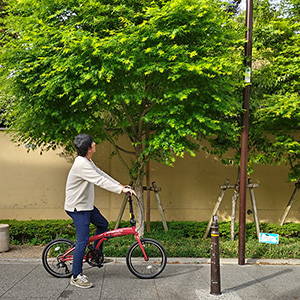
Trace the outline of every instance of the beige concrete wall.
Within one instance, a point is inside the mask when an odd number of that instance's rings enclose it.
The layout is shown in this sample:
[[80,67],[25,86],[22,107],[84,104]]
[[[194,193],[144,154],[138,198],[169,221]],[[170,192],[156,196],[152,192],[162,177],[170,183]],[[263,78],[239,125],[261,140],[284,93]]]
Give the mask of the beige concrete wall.
[[[72,164],[65,158],[60,156],[60,151],[55,152],[49,151],[40,156],[39,151],[32,151],[28,153],[24,145],[19,147],[12,143],[4,131],[0,131],[0,219],[10,219],[14,218],[19,220],[38,219],[61,219],[68,218],[63,209],[65,184],[67,175]],[[188,155],[183,159],[179,157],[172,168],[155,162],[151,163],[151,181],[156,181],[157,185],[162,188],[160,196],[165,212],[166,217],[168,221],[175,220],[179,221],[190,220],[199,221],[208,220],[220,192],[220,187],[227,177],[233,184],[236,178],[236,168],[222,165],[214,156],[199,152],[195,158]],[[255,189],[258,212],[260,221],[279,222],[289,199],[294,189],[294,185],[286,182],[288,170],[286,167],[256,166],[254,174],[252,175],[253,181],[259,184],[259,188]],[[93,159],[100,168],[122,183],[127,184],[130,180],[124,168],[116,157],[110,158],[111,149],[109,144],[105,143],[97,146],[97,151]],[[96,188],[96,205],[103,213],[109,221],[116,221],[124,195],[118,195]],[[220,207],[218,214],[220,220],[229,220],[231,215],[231,202],[232,190],[228,190]],[[300,199],[297,198],[286,221],[296,222],[300,221]],[[161,220],[153,193],[151,199],[151,220]],[[249,196],[247,193],[247,209],[251,207]],[[247,221],[253,221],[253,215],[247,216]],[[122,219],[128,219],[127,209]]]

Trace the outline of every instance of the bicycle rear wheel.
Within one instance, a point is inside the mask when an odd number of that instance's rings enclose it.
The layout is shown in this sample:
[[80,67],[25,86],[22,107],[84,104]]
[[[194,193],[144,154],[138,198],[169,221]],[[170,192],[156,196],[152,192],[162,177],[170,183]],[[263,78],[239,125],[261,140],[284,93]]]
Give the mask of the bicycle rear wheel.
[[63,256],[66,251],[75,246],[75,244],[73,241],[66,239],[56,239],[47,244],[43,251],[42,256],[42,261],[43,265],[47,272],[54,276],[59,278],[63,278],[70,277],[72,273],[73,251],[68,254],[68,260],[63,259]]
[[158,241],[151,239],[145,238],[147,239],[141,239],[141,242],[148,258],[148,260],[145,260],[143,253],[140,247],[138,242],[133,243],[127,252],[126,261],[127,266],[131,273],[139,278],[144,279],[150,279],[155,277],[161,273],[164,269],[166,265],[167,259],[166,253],[164,248]]

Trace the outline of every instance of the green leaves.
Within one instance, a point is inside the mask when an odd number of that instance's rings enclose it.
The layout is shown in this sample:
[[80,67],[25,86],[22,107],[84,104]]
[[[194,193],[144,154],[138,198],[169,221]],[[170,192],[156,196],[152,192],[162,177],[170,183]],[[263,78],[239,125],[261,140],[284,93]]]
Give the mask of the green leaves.
[[254,115],[257,121],[254,124],[257,131],[264,132],[264,142],[257,146],[255,150],[264,151],[265,154],[259,156],[258,161],[277,164],[282,163],[288,164],[290,168],[289,181],[298,181],[300,177],[299,164],[300,155],[299,148],[300,142],[295,130],[298,130],[300,125],[299,96],[299,86],[300,70],[299,66],[300,48],[300,43],[298,31],[299,25],[299,7],[292,1],[283,1],[280,10],[273,10],[265,0],[261,5],[256,8],[256,12],[261,15],[262,10],[264,18],[257,19],[255,29],[255,53],[256,59],[254,63],[255,68],[253,74],[253,96],[257,104],[257,109]]
[[135,153],[133,168],[141,169],[148,158],[171,164],[176,155],[183,156],[185,152],[194,153],[198,148],[198,139],[213,139],[217,136],[226,136],[230,139],[235,139],[238,126],[240,107],[236,91],[240,84],[239,74],[242,64],[242,58],[238,49],[242,42],[242,32],[238,31],[239,26],[227,14],[218,0],[175,0],[159,2],[151,1],[84,1],[44,0],[42,5],[37,1],[11,1],[7,8],[10,13],[5,16],[4,33],[2,37],[0,80],[2,84],[1,94],[5,116],[16,139],[22,142],[30,142],[49,150],[56,144],[69,145],[78,132],[88,132],[100,141],[107,139],[113,144],[115,153],[121,158],[121,149],[118,145],[118,137],[125,134],[133,147],[125,151]]

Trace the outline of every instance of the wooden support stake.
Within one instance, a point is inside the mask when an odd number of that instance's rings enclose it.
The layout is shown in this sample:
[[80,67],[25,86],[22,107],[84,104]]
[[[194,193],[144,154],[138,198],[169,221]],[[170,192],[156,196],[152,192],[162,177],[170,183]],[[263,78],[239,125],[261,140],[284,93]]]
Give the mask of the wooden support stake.
[[[216,215],[222,200],[226,191],[226,189],[235,189],[234,194],[232,198],[232,209],[231,230],[231,239],[233,242],[234,238],[235,214],[236,208],[236,203],[239,196],[239,192],[238,187],[237,185],[228,185],[229,181],[227,178],[224,184],[220,186],[221,190],[219,197],[215,206],[209,222],[204,235],[203,234],[203,238],[207,238],[208,235],[211,227],[212,221],[213,216]],[[257,231],[258,239],[259,237],[259,233],[260,233],[258,217],[253,188],[259,187],[259,185],[254,183],[255,184],[253,184],[251,179],[248,179],[247,189],[248,187],[249,189],[250,195],[253,209],[255,222]],[[299,189],[300,187],[300,181],[299,183]]]
[[[150,189],[149,191],[150,185],[150,161],[148,157],[147,156],[146,171],[146,177],[147,193],[146,212],[146,231],[149,232],[150,232],[150,224],[151,217],[150,198]],[[146,140],[149,140],[149,127],[147,123],[146,126]]]
[[147,197],[146,214],[146,231],[149,232],[150,232],[150,222],[151,218],[150,201],[150,167],[150,163],[148,160],[146,166],[147,172],[146,176],[147,190]]
[[250,178],[249,177],[248,181],[250,188],[249,186],[249,191],[252,205],[254,217],[255,222],[256,226],[257,236],[259,240],[260,231],[258,215],[257,211],[255,198],[254,193],[252,182],[252,179]]
[[[224,185],[220,186],[221,189],[225,188],[226,189],[235,189],[236,187],[236,185]],[[253,184],[247,184],[247,188],[253,187],[254,188],[259,187],[259,185],[255,183]]]
[[232,210],[231,227],[231,241],[234,241],[235,233],[235,228],[236,210],[236,206],[237,200],[239,196],[239,181],[238,183],[235,187],[233,196],[232,197]]
[[163,222],[164,230],[167,231],[168,231],[168,227],[165,217],[163,209],[161,203],[159,195],[157,189],[156,183],[154,182],[152,182],[152,184],[156,198],[158,206]]
[[124,198],[120,211],[115,227],[115,229],[118,229],[120,224],[120,222],[124,213],[124,212],[126,205],[126,204],[128,200],[128,195],[125,194]]
[[217,215],[217,210],[218,212],[219,207],[224,196],[225,192],[228,187],[229,180],[227,178],[223,186],[221,186],[221,191],[218,199],[216,204],[215,205],[213,212],[211,215],[210,220],[206,229],[206,231],[203,237],[203,238],[207,238],[208,235],[210,230],[214,214],[215,215]]
[[291,197],[289,201],[283,216],[280,224],[282,226],[284,223],[290,210],[293,203],[297,196],[300,186],[300,182],[298,182],[295,184],[295,188]]
[[[163,220],[163,224],[165,231],[168,231],[168,228],[167,223],[165,218],[163,209],[161,203],[160,198],[158,192],[162,190],[160,187],[157,187],[155,182],[152,183],[153,186],[151,187],[147,187],[143,186],[143,190],[147,191],[147,197],[149,192],[150,195],[150,191],[153,191],[155,194],[159,210]],[[125,195],[118,217],[115,227],[115,229],[119,228],[120,223],[125,210],[126,204],[128,200],[128,196],[126,195]],[[149,231],[150,229],[150,220],[149,222]],[[129,184],[132,185],[132,182]]]
[[151,191],[158,192],[162,190],[162,188],[158,187],[154,187],[156,188],[152,187],[148,188],[149,187],[143,186],[143,190],[145,191],[149,191],[147,190]]

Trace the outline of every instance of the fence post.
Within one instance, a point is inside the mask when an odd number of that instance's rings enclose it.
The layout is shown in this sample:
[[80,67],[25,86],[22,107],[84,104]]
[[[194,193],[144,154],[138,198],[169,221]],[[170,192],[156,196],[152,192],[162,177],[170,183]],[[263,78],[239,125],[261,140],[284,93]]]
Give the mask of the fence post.
[[218,219],[216,215],[214,215],[212,219],[211,234],[211,289],[210,294],[215,295],[221,295],[220,278],[220,269],[219,248],[219,234]]

